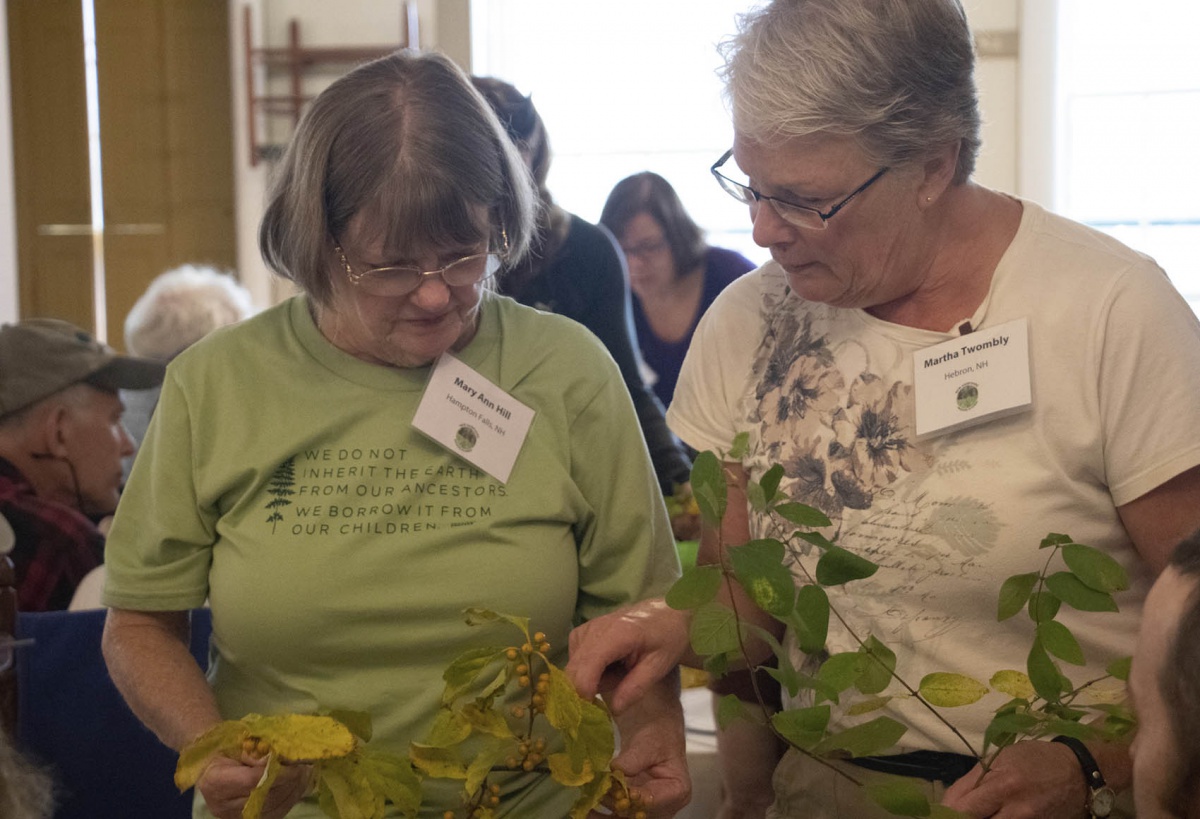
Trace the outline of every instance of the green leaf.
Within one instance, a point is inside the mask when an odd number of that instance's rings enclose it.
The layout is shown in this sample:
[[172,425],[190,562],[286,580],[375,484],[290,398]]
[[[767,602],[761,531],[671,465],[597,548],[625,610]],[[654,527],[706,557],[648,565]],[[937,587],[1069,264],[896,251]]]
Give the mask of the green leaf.
[[765,499],[768,503],[773,502],[779,498],[778,488],[785,473],[783,466],[779,464],[775,464],[764,474],[759,484],[763,492]]
[[935,804],[931,806],[930,819],[973,819],[970,815],[958,811],[940,804]]
[[328,712],[329,716],[345,725],[355,736],[365,742],[370,740],[372,735],[372,723],[370,714],[364,711],[344,710],[335,709]]
[[1039,640],[1035,639],[1027,659],[1028,676],[1038,696],[1050,702],[1057,702],[1061,693],[1061,675]]
[[1117,679],[1124,681],[1128,681],[1131,665],[1131,657],[1122,657],[1110,663],[1106,669],[1107,673]]
[[882,783],[865,785],[865,794],[874,802],[892,815],[910,817],[928,817],[933,810],[922,788],[909,779],[894,778]]
[[830,526],[831,522],[827,515],[815,508],[798,502],[790,502],[775,506],[774,511],[779,515],[793,524],[813,528],[821,528]]
[[439,709],[431,726],[422,744],[432,747],[441,748],[449,748],[459,744],[469,737],[472,732],[472,726],[465,716],[459,711],[444,707]]
[[383,752],[363,753],[359,761],[359,765],[371,788],[397,807],[406,817],[415,817],[419,809],[421,801],[421,783],[408,760],[397,755]]
[[1027,734],[1033,731],[1040,725],[1041,721],[1038,717],[1026,712],[998,713],[991,721],[990,725],[1000,731],[1016,734]]
[[1068,535],[1050,533],[1040,543],[1039,549],[1043,549],[1058,546],[1062,546],[1074,542],[1072,537]]
[[739,432],[732,441],[730,450],[728,454],[729,459],[733,461],[741,461],[749,451],[749,432]]
[[507,720],[496,710],[490,707],[485,708],[476,702],[470,702],[463,705],[459,712],[462,716],[471,726],[474,731],[484,734],[504,739],[515,739],[514,733]]
[[1061,600],[1077,610],[1091,612],[1117,612],[1118,608],[1111,595],[1088,587],[1074,574],[1067,572],[1058,572],[1046,577],[1045,585]]
[[473,798],[478,793],[494,765],[498,764],[505,756],[513,743],[490,736],[467,767],[467,773],[464,784],[464,791]]
[[1082,649],[1071,631],[1063,624],[1054,620],[1048,620],[1037,624],[1036,631],[1038,637],[1042,644],[1049,653],[1058,658],[1075,665],[1085,665],[1085,659]]
[[790,571],[762,550],[753,549],[756,541],[729,551],[730,561],[736,578],[751,600],[762,610],[781,619],[793,611],[796,593],[795,582]]
[[1047,734],[1071,736],[1078,739],[1085,740],[1094,739],[1098,733],[1095,727],[1072,720],[1052,719],[1046,721],[1043,727]]
[[593,809],[597,807],[608,792],[615,778],[609,772],[603,772],[592,780],[580,787],[580,796],[571,808],[568,819],[586,819]]
[[945,672],[935,672],[924,676],[919,685],[919,693],[930,704],[940,707],[956,707],[972,704],[988,693],[988,688],[976,680],[961,674]]
[[718,566],[706,565],[687,569],[666,594],[665,600],[670,607],[678,610],[693,609],[710,602],[716,598],[722,579],[722,571]]
[[827,754],[835,750],[845,751],[856,757],[876,755],[893,747],[903,736],[908,728],[896,720],[885,716],[881,716],[862,724],[857,725],[826,737],[813,751],[819,755]]
[[795,531],[793,536],[811,544],[823,551],[834,548],[835,544],[819,532],[813,532]]
[[990,683],[993,689],[1015,698],[1026,700],[1030,699],[1035,693],[1033,686],[1026,673],[1014,670],[1003,670],[995,673],[991,678]]
[[748,480],[745,489],[746,497],[753,511],[760,514],[764,512],[767,506],[767,499],[761,485],[753,480]]
[[832,655],[822,663],[817,674],[818,679],[831,687],[839,693],[852,687],[861,674],[867,663],[873,662],[870,658],[858,651],[844,652]]
[[1028,601],[1038,577],[1038,573],[1027,573],[1010,577],[1002,584],[999,597],[997,620],[1003,621],[1011,617],[1020,611]]
[[1051,620],[1057,615],[1061,605],[1061,600],[1049,591],[1042,591],[1033,594],[1030,598],[1028,608],[1029,618],[1035,622],[1043,622]]
[[482,608],[470,607],[463,610],[466,623],[471,626],[482,625],[499,622],[507,622],[519,628],[525,637],[526,641],[530,641],[529,628],[529,618],[525,617],[505,614]]
[[1064,561],[1081,582],[1093,590],[1106,593],[1111,593],[1128,589],[1130,585],[1128,575],[1122,566],[1107,554],[1095,548],[1073,542],[1063,547],[1062,553]]
[[695,610],[690,627],[690,638],[691,644],[696,653],[702,656],[715,655],[738,651],[740,647],[738,636],[738,622],[732,610],[717,603],[708,603]]
[[791,625],[796,636],[801,651],[808,654],[814,654],[824,649],[827,638],[830,613],[830,605],[827,593],[821,586],[810,584],[800,587],[797,593],[792,617],[787,618],[787,622]]
[[718,528],[724,516],[727,500],[727,487],[722,465],[714,452],[708,450],[699,453],[694,461],[691,475],[692,491],[704,521],[714,528]]
[[442,705],[449,705],[471,690],[478,678],[486,668],[504,657],[504,649],[494,647],[479,647],[463,652],[443,671],[443,678],[446,684],[442,697]]
[[831,710],[828,705],[818,705],[805,708],[789,709],[774,714],[771,718],[772,725],[787,741],[802,749],[811,749],[821,742],[830,718]]
[[833,546],[821,555],[816,568],[816,578],[819,583],[826,586],[840,585],[855,580],[870,577],[879,569],[877,565],[838,546]]
[[735,720],[748,718],[749,713],[745,703],[735,694],[729,694],[721,697],[717,702],[716,719],[719,729],[725,730]]
[[845,710],[846,716],[858,716],[875,711],[887,706],[894,698],[890,696],[875,696],[853,704]]
[[873,635],[868,638],[864,647],[859,650],[868,657],[855,684],[858,691],[866,695],[872,695],[881,693],[890,685],[896,664],[896,654]]

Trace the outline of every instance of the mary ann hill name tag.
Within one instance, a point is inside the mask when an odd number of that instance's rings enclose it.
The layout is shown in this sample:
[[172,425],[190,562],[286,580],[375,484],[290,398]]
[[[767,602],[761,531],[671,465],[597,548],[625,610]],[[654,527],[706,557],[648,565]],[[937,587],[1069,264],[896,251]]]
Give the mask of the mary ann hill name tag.
[[435,366],[413,420],[413,426],[432,440],[498,480],[506,484],[536,412],[448,353],[441,356]]

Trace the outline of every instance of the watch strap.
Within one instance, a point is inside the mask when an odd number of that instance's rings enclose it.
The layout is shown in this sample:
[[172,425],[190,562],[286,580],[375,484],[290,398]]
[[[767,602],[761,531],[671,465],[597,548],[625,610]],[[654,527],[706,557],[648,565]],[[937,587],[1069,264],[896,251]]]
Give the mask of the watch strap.
[[1082,741],[1074,737],[1060,735],[1053,738],[1052,741],[1066,745],[1073,753],[1080,764],[1089,794],[1089,813],[1091,809],[1091,798],[1100,790],[1106,788],[1107,784],[1093,755]]

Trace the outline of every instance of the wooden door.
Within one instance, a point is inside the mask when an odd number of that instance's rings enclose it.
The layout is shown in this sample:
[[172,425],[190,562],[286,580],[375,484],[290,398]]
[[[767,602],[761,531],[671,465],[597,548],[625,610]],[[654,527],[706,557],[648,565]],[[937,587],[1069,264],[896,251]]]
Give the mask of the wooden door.
[[[228,12],[225,3],[164,0],[94,0],[101,170],[104,211],[103,253],[107,320],[104,330],[110,343],[121,348],[124,316],[152,278],[167,268],[184,263],[210,263],[232,270],[236,262]],[[8,0],[21,317],[54,316],[94,329],[93,266],[82,12],[78,3]]]

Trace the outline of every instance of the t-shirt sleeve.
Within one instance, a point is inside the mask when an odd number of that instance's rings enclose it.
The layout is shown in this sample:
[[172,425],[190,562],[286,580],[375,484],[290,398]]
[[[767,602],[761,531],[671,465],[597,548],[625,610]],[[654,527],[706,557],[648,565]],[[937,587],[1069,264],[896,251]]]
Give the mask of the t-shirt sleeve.
[[1115,282],[1103,316],[1095,329],[1100,356],[1099,403],[1105,444],[1104,459],[1107,483],[1116,506],[1126,504],[1200,463],[1200,374],[1200,322],[1160,269],[1148,263],[1130,269]]
[[182,610],[203,605],[207,596],[212,544],[216,539],[217,510],[200,503],[195,486],[193,456],[193,431],[184,391],[170,369],[159,402],[116,513],[106,546],[106,583],[102,601],[108,606],[139,610]]
[[666,510],[629,397],[611,362],[604,360],[611,374],[602,379],[598,390],[583,405],[570,426],[571,474],[592,512],[577,533],[579,553],[579,593],[575,618],[581,622],[643,598],[665,594],[681,571]]
[[729,449],[735,436],[747,428],[741,406],[750,378],[754,352],[763,332],[757,294],[760,271],[746,274],[726,288],[700,320],[682,365],[673,400],[667,414],[668,425],[683,441],[697,451],[712,450],[720,452]]

